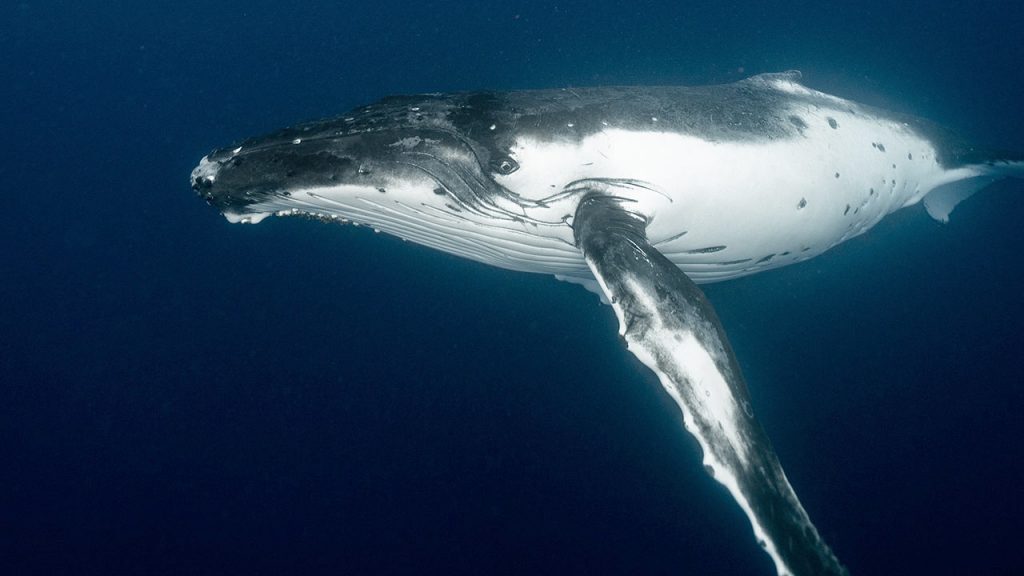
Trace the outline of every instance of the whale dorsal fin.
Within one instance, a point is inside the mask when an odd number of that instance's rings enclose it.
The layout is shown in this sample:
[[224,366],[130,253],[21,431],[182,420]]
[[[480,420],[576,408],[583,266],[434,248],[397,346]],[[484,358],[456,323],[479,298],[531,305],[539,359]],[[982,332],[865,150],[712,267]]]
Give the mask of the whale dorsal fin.
[[799,84],[801,83],[802,73],[798,70],[789,70],[781,72],[757,74],[741,81],[741,82],[757,84],[769,84],[782,81]]

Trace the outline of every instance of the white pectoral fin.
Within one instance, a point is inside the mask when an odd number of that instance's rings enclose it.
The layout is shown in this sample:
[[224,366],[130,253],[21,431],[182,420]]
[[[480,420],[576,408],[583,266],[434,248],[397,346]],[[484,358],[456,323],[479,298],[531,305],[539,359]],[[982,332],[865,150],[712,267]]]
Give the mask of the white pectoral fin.
[[603,304],[607,305],[611,304],[606,294],[595,279],[591,278],[587,279],[571,276],[555,275],[555,278],[560,281],[581,285],[583,287],[588,291],[598,296]]
[[756,538],[773,560],[779,575],[842,574],[846,573],[810,521],[787,480],[770,443],[751,410],[748,391],[718,319],[700,289],[646,240],[644,217],[627,211],[622,200],[605,196],[590,196],[581,201],[574,222],[576,241],[601,288],[611,302],[620,323],[620,331],[630,351],[654,372],[681,410],[686,428],[697,439],[704,453],[704,463],[713,477],[727,488],[750,519]]

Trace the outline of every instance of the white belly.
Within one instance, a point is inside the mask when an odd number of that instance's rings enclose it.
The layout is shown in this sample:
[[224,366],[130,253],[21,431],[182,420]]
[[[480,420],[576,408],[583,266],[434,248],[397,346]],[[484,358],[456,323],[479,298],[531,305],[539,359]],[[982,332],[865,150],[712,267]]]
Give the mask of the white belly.
[[521,142],[514,151],[523,167],[523,174],[510,176],[502,184],[528,198],[540,198],[572,181],[585,178],[633,179],[649,183],[656,191],[626,188],[620,192],[637,200],[639,209],[652,218],[647,233],[653,244],[697,282],[724,280],[807,259],[869,229],[890,212],[916,202],[943,179],[944,169],[937,163],[933,146],[897,122],[836,109],[793,110],[807,123],[800,137],[782,141],[717,143],[670,132],[638,132],[610,129],[573,144],[561,143]]

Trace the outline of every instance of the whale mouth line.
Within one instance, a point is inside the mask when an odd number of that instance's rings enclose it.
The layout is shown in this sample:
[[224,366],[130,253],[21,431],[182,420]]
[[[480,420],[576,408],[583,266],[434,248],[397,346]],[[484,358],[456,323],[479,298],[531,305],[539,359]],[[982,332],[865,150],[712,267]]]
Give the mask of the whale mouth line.
[[489,180],[481,174],[476,174],[457,163],[449,162],[438,156],[427,152],[418,151],[410,154],[413,158],[397,161],[395,163],[413,168],[423,173],[437,185],[434,193],[450,198],[459,208],[481,217],[512,221],[532,221],[526,213],[527,204],[521,198]]

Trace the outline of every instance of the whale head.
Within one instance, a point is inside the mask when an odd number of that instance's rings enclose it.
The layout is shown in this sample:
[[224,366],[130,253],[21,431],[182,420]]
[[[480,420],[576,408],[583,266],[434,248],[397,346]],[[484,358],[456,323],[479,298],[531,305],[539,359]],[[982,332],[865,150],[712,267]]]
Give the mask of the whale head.
[[[211,152],[201,160],[190,176],[193,190],[232,222],[257,223],[269,216],[301,216],[364,225],[405,239],[479,261],[511,269],[570,274],[585,266],[574,246],[571,229],[567,224],[576,203],[568,176],[560,177],[553,195],[545,199],[529,198],[510,185],[521,168],[514,149],[516,138],[511,122],[497,118],[508,111],[483,104],[469,95],[393,97],[334,118],[297,125]],[[538,262],[553,260],[562,264],[538,268]]]
[[230,220],[255,222],[269,214],[295,211],[316,216],[347,216],[358,221],[360,211],[367,209],[366,200],[386,205],[389,193],[401,198],[397,201],[443,207],[446,203],[457,208],[473,207],[509,194],[494,182],[493,176],[517,168],[514,159],[493,159],[487,149],[447,121],[449,107],[441,98],[427,99],[393,98],[337,118],[307,123],[243,141],[238,145],[212,151],[192,172],[192,188],[210,204],[221,210]]

